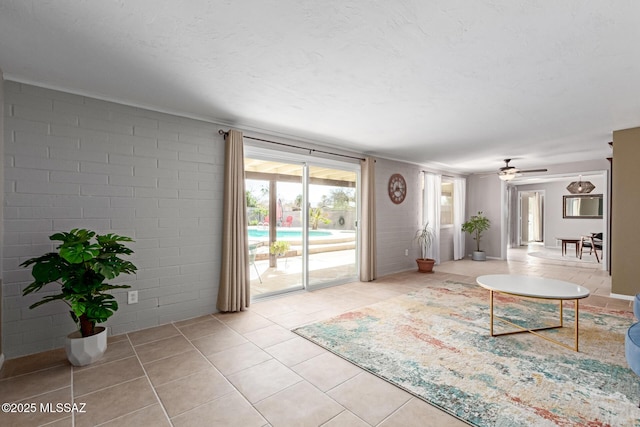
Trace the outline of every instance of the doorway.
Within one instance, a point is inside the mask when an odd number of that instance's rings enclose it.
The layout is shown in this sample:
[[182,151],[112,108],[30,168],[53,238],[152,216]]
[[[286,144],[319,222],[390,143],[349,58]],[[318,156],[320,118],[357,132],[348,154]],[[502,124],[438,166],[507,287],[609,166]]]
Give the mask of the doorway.
[[358,277],[357,246],[358,193],[359,165],[302,158],[294,159],[289,154],[286,160],[277,155],[248,150],[245,160],[245,184],[246,190],[251,289],[251,298],[256,299],[287,292],[318,288],[353,281]]
[[519,204],[518,245],[540,244],[544,244],[544,191],[519,191]]

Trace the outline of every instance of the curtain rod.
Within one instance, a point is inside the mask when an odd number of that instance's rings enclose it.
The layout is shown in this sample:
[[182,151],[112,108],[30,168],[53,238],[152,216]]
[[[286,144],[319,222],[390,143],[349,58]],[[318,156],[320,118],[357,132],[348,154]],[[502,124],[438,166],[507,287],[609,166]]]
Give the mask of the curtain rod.
[[[243,136],[244,139],[249,139],[269,143],[289,147],[309,151],[309,155],[314,152],[336,156],[360,160],[363,161],[367,159],[363,158],[342,154],[329,152],[328,151],[318,150],[310,148],[302,147],[290,144],[284,143],[258,138],[247,136]],[[217,132],[221,135],[225,136],[229,133],[221,129]]]

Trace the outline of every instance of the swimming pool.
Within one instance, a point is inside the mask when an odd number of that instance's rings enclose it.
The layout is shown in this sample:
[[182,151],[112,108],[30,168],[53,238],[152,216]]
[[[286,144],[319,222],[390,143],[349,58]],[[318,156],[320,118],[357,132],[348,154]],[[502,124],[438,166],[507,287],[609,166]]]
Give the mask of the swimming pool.
[[[301,230],[291,230],[277,229],[276,234],[276,238],[285,240],[290,239],[302,239],[302,235]],[[269,238],[269,229],[249,229],[248,234],[249,238]],[[313,230],[309,230],[309,237],[315,237],[332,236],[332,231]]]

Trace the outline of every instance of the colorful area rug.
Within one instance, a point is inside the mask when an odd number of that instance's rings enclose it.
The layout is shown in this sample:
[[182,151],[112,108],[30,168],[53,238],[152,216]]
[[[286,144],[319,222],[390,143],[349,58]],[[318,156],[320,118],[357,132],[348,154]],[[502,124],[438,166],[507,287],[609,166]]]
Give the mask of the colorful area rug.
[[[436,406],[471,425],[486,426],[640,426],[640,389],[638,377],[629,369],[624,356],[624,334],[633,321],[631,314],[585,306],[580,306],[580,352],[574,352],[528,333],[495,337],[489,336],[488,291],[476,285],[453,282],[428,284],[424,289],[293,330],[298,334]],[[495,313],[517,324],[554,325],[558,320],[558,304],[501,295],[495,298]],[[572,346],[574,311],[565,305],[565,328],[543,332]],[[496,332],[508,330],[497,322]]]

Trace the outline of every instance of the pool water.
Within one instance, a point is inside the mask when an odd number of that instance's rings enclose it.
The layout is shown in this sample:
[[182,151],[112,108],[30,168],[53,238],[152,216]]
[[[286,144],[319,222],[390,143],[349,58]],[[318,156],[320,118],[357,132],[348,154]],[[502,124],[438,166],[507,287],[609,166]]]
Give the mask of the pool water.
[[[278,229],[276,232],[276,239],[302,239],[302,235],[300,230],[286,230]],[[249,238],[269,238],[269,229],[249,229],[248,234]],[[309,237],[329,236],[333,234],[329,231],[313,230],[309,230]]]

